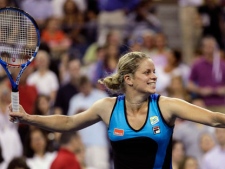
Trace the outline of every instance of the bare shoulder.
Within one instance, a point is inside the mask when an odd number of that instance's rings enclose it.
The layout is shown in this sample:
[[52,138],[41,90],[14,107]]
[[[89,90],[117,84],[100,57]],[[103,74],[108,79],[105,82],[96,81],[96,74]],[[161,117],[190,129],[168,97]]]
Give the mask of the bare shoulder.
[[92,107],[92,110],[95,110],[101,118],[106,124],[108,124],[113,108],[116,102],[117,97],[107,97],[102,99],[101,99],[96,102],[95,103]]
[[159,103],[159,104],[161,108],[165,108],[168,109],[180,104],[181,103],[186,101],[176,98],[172,98],[164,96],[160,96]]
[[166,122],[171,126],[173,126],[175,122],[175,118],[174,113],[177,109],[177,106],[181,105],[183,105],[179,103],[183,102],[184,102],[184,101],[180,99],[167,97],[163,96],[160,96],[159,101],[159,106],[162,114]]
[[161,109],[164,108],[168,108],[169,107],[171,102],[172,102],[172,98],[171,98],[164,96],[160,96],[159,101],[159,105]]
[[108,97],[101,99],[95,102],[93,106],[93,107],[104,110],[104,109],[108,109],[113,108],[114,105],[116,101],[116,97]]

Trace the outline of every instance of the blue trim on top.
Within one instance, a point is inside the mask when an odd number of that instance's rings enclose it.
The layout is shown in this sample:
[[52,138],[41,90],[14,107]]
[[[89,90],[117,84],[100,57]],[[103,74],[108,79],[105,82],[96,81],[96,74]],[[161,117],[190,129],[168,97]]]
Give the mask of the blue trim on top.
[[168,124],[168,123],[164,118],[161,111],[159,104],[159,99],[161,95],[158,95],[157,102],[158,109],[161,117],[164,123],[167,127],[172,128],[174,127],[174,125],[172,126]]
[[126,121],[127,125],[131,128],[130,129],[136,132],[138,132],[142,130],[145,126],[148,120],[149,114],[150,106],[149,102],[150,104],[150,99],[148,99],[148,105],[146,117],[145,121],[143,125],[140,129],[135,129],[130,125],[127,117],[127,112],[126,107],[125,96],[124,98],[124,114]]

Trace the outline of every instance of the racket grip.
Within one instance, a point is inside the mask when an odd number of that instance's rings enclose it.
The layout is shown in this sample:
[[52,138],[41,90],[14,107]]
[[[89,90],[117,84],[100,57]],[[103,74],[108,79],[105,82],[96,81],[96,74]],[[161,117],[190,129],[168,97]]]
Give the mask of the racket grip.
[[[11,96],[12,106],[13,112],[19,112],[19,92],[11,92]],[[14,123],[18,123],[19,121],[19,120],[17,117],[14,121]]]

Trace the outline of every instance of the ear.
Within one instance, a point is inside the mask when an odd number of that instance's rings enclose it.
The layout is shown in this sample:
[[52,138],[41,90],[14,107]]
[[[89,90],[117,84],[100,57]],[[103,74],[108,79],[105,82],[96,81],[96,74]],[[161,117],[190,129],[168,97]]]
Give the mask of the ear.
[[124,75],[124,81],[127,85],[132,86],[133,86],[133,82],[132,79],[133,79],[131,74],[128,74]]

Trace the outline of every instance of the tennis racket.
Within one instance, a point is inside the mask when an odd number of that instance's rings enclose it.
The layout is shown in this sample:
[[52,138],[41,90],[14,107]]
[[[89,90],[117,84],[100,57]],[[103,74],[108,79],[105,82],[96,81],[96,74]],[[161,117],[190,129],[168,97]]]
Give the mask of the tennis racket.
[[[4,69],[10,81],[12,89],[11,96],[12,108],[14,112],[19,112],[19,92],[18,88],[21,75],[27,67],[32,61],[35,57],[38,51],[40,44],[40,34],[39,29],[34,19],[27,13],[20,9],[12,7],[7,7],[3,8],[0,8],[0,63]],[[13,78],[12,74],[10,70],[12,68],[20,68],[19,72],[16,78]],[[14,119],[14,122],[18,122],[18,119]]]

